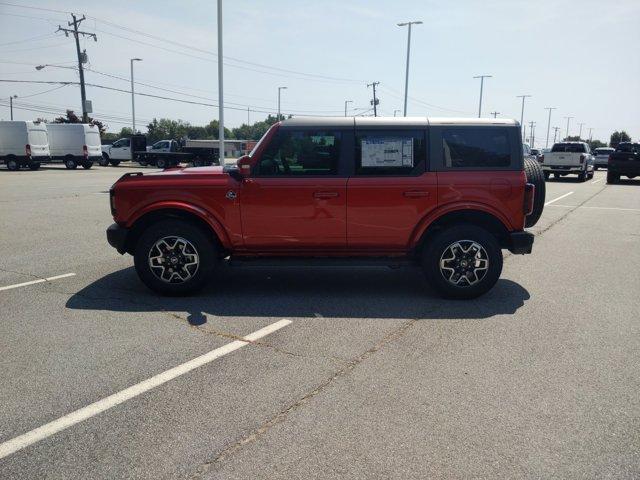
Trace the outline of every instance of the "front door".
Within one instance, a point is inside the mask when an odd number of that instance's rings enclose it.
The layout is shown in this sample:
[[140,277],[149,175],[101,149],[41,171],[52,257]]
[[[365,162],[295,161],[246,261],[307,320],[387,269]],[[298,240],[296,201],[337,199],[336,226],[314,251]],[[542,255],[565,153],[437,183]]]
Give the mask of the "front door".
[[129,138],[125,138],[117,141],[113,144],[110,150],[110,158],[117,160],[127,160],[131,158],[131,149],[130,147],[131,143]]
[[428,172],[426,166],[426,133],[424,129],[365,130],[357,129],[354,172],[353,176],[349,179],[347,189],[347,240],[349,248],[360,251],[366,249],[373,251],[404,251],[409,243],[412,235],[422,218],[437,206],[437,177],[435,172]]
[[297,129],[282,127],[253,167],[251,178],[244,179],[240,192],[242,226],[245,247],[249,250],[269,252],[276,251],[291,251],[303,254],[308,251],[344,249],[346,245],[346,177],[340,173],[340,159],[346,149],[345,140],[350,132],[330,129]]

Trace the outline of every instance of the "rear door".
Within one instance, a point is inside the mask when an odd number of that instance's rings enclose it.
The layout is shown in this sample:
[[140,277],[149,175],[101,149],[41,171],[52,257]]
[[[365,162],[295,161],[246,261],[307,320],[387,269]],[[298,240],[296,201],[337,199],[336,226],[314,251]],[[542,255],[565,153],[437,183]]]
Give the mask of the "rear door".
[[296,251],[302,253],[311,251],[345,249],[346,245],[346,179],[341,160],[353,147],[353,130],[330,128],[291,128],[281,127],[254,166],[251,177],[244,180],[240,190],[241,217],[245,248],[255,251]]
[[46,127],[44,124],[39,124],[31,126],[27,123],[28,133],[28,138],[32,157],[49,157],[50,153],[49,148],[48,137]]
[[96,128],[87,128],[84,133],[84,143],[87,147],[87,152],[89,157],[101,157],[101,141],[98,129]]
[[347,190],[347,244],[350,249],[361,250],[401,251],[405,250],[416,227],[422,218],[437,206],[437,174],[427,170],[427,141],[425,128],[404,127],[398,128],[364,126],[356,127],[355,156],[352,166],[353,172],[348,181]]

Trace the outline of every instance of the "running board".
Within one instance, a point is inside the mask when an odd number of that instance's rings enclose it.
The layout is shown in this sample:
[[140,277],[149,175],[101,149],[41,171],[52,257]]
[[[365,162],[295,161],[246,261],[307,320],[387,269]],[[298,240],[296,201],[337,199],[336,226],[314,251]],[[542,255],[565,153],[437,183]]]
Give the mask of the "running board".
[[398,268],[418,265],[412,259],[405,257],[394,258],[376,257],[266,257],[246,257],[230,257],[226,260],[229,266],[238,267],[246,266],[253,267],[379,267]]

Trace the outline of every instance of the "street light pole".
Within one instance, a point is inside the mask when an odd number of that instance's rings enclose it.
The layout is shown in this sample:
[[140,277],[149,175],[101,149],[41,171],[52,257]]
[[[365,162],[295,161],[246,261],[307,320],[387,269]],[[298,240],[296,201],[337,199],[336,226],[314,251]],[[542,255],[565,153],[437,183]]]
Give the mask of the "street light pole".
[[132,120],[133,134],[137,133],[136,132],[135,115],[135,111],[134,88],[134,74],[133,65],[134,61],[143,61],[139,58],[131,58],[130,61],[131,83],[131,92],[132,114]]
[[[522,98],[522,102],[521,119],[520,124],[523,128],[524,126],[523,122],[524,114],[524,110],[525,98],[530,97],[532,96],[530,95],[520,95],[515,97],[520,98]],[[523,131],[523,143],[524,141],[524,129]]]
[[407,48],[406,65],[405,81],[404,104],[404,111],[403,116],[407,117],[407,107],[408,89],[409,67],[410,59],[410,55],[411,33],[412,25],[418,25],[424,23],[421,21],[411,21],[396,24],[401,27],[408,26]]
[[9,97],[10,103],[10,120],[13,121],[13,99],[18,98],[17,94]]
[[219,164],[224,166],[224,108],[223,85],[223,51],[222,10],[222,0],[217,0],[217,11],[218,63],[218,82],[219,104]]
[[280,121],[280,119],[281,113],[280,115],[281,107],[281,90],[286,89],[288,88],[285,86],[281,86],[283,87],[278,87],[278,102],[277,117],[277,121]]
[[348,103],[353,103],[353,101],[351,100],[345,100],[344,105],[344,115],[346,118],[347,114],[347,107]]
[[545,148],[548,148],[549,137],[550,131],[550,123],[552,110],[556,109],[558,107],[544,107],[549,111],[548,118],[548,122],[546,139]]
[[574,118],[571,116],[567,116],[565,117],[564,117],[567,121],[566,133],[565,140],[567,140],[569,136],[569,127],[570,119]]
[[475,79],[480,78],[481,82],[480,89],[479,110],[478,114],[478,118],[482,117],[481,116],[482,105],[483,87],[484,78],[492,78],[492,76],[490,75],[481,75],[477,76],[472,77]]
[[579,129],[579,140],[581,140],[581,137],[582,129],[585,124],[586,123],[579,123],[580,128]]

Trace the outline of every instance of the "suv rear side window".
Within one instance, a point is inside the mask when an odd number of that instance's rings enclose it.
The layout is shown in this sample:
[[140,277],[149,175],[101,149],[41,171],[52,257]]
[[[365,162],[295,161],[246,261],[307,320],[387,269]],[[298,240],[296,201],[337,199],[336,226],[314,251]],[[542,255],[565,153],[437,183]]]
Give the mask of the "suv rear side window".
[[340,151],[341,132],[320,130],[313,131],[307,130],[286,130],[278,133],[276,140],[272,141],[265,151],[256,167],[256,176],[301,176],[336,175]]
[[560,153],[564,152],[569,153],[586,153],[586,146],[583,144],[554,144],[552,148],[552,153],[560,152]]
[[499,128],[448,128],[443,131],[443,156],[445,168],[475,168],[498,167],[508,167],[511,163],[511,149],[508,130]]
[[363,131],[356,132],[356,146],[355,169],[356,175],[386,176],[403,175],[419,175],[425,171],[426,147],[424,131],[416,130]]

